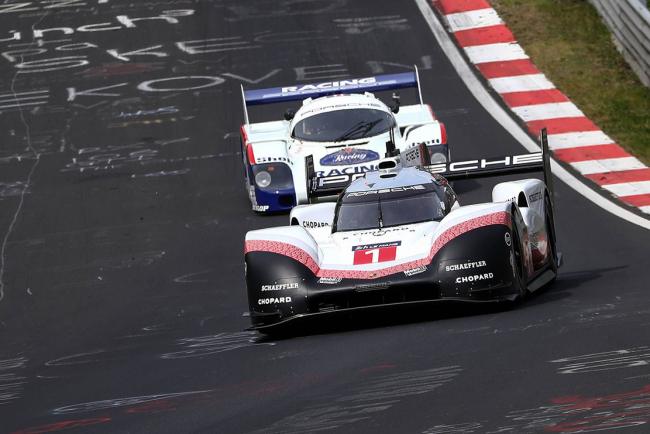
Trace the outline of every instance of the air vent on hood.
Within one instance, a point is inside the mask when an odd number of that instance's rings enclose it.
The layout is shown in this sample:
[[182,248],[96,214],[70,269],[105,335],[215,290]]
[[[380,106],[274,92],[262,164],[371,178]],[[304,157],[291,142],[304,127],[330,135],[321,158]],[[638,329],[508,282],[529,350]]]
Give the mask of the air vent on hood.
[[340,148],[351,147],[360,146],[364,146],[368,144],[370,142],[360,142],[358,143],[344,143],[335,145],[325,146],[326,149]]

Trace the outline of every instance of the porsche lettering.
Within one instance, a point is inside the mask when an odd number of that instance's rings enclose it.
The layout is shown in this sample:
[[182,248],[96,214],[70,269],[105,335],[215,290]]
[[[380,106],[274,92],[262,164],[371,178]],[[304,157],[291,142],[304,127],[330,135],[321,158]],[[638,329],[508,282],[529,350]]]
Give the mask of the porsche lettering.
[[542,155],[540,151],[539,153],[523,154],[524,155],[507,156],[502,159],[494,160],[485,159],[477,160],[471,160],[454,162],[449,164],[445,163],[433,164],[427,168],[432,173],[458,172],[468,170],[472,170],[505,167],[542,162]]
[[412,191],[424,190],[427,188],[423,185],[414,185],[410,186],[398,187],[366,191],[348,193],[347,197],[359,197],[380,194],[401,192]]

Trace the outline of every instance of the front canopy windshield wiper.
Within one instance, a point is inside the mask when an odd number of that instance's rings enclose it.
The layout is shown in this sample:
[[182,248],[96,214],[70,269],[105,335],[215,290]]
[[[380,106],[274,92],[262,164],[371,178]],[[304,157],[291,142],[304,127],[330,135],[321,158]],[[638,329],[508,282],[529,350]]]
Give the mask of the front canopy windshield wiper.
[[353,138],[357,135],[361,138],[371,130],[379,123],[383,120],[382,119],[378,119],[374,121],[360,121],[355,124],[339,137],[333,141],[335,142],[348,140]]

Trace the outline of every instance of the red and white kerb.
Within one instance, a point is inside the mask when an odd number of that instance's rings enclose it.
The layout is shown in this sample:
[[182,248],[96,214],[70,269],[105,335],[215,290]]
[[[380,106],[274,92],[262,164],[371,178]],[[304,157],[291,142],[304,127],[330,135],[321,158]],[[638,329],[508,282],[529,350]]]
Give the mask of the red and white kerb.
[[433,4],[446,19],[449,29],[470,60],[515,114],[525,122],[531,134],[538,135],[541,128],[546,127],[548,131],[549,146],[557,159],[569,164],[582,175],[624,202],[650,215],[650,169],[619,146],[590,120],[536,68],[510,31],[487,0],[433,0]]

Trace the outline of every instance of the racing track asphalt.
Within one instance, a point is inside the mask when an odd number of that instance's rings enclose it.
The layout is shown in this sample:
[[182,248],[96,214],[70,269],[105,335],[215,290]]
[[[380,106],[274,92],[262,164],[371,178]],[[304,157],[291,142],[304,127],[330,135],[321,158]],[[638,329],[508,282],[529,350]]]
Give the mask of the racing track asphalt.
[[[238,83],[257,87],[290,84],[305,78],[366,75],[404,71],[404,65],[420,64],[424,98],[447,125],[454,158],[496,155],[524,150],[473,99],[441,52],[413,1],[333,0],[195,0],[131,2],[120,0],[0,4],[0,107],[0,234],[3,240],[0,313],[0,432],[163,433],[292,433],[334,429],[341,432],[573,432],[626,427],[617,432],[647,432],[650,412],[648,258],[649,232],[613,217],[557,181],[557,231],[565,262],[557,283],[516,309],[504,312],[442,305],[428,310],[391,311],[328,322],[306,335],[278,341],[264,340],[244,330],[248,325],[241,245],[246,230],[285,223],[286,216],[261,217],[251,214],[243,191],[237,133],[242,117]],[[493,181],[457,183],[465,203],[487,200]],[[44,33],[45,44],[14,46],[31,41],[30,29],[70,27]],[[279,117],[283,106],[252,111],[252,120]],[[194,9],[194,14],[164,11]]]

